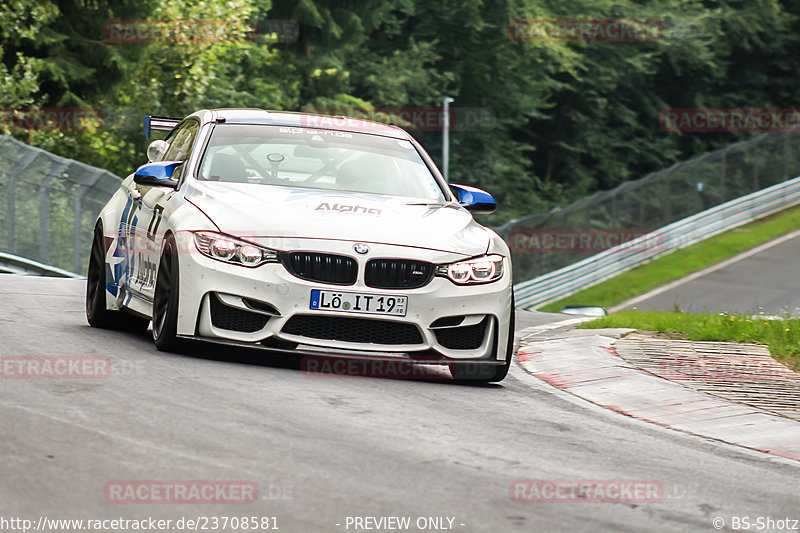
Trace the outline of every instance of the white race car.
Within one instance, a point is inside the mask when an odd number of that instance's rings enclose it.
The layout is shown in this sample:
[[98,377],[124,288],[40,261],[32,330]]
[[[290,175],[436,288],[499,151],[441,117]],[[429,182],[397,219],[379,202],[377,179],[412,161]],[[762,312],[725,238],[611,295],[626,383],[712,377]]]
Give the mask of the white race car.
[[491,195],[476,188],[447,184],[424,149],[408,133],[397,127],[357,119],[246,109],[201,110],[181,120],[146,116],[144,129],[170,131],[166,139],[153,141],[148,149],[148,162],[127,178],[101,212],[96,223],[88,273],[86,301],[87,319],[92,326],[145,331],[150,320],[157,349],[171,350],[187,339],[302,353],[356,354],[366,357],[390,354],[416,364],[446,364],[457,381],[496,382],[505,378],[512,358],[514,311],[509,248],[497,234],[474,221],[471,212],[490,212],[496,205]]

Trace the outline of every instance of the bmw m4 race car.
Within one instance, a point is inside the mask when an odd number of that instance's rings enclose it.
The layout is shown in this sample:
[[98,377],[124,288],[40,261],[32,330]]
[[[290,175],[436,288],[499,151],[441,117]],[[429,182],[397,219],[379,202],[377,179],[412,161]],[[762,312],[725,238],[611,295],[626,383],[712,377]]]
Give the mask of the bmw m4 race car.
[[192,340],[304,353],[391,354],[413,363],[448,365],[455,380],[477,382],[500,382],[507,374],[512,356],[514,312],[509,248],[495,232],[476,223],[471,213],[491,212],[496,204],[489,194],[473,187],[448,185],[420,144],[401,128],[357,119],[246,109],[201,110],[181,120],[146,116],[144,130],[170,130],[166,139],[153,141],[148,148],[148,161],[127,178],[100,213],[95,226],[87,279],[86,312],[91,326],[146,331],[150,320],[155,344],[159,350],[175,350],[182,341]]

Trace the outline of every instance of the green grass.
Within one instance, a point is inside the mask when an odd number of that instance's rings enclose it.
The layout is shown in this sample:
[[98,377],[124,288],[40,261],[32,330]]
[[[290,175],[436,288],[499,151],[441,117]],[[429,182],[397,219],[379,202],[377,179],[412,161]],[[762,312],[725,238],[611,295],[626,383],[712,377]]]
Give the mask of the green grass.
[[656,259],[604,282],[581,291],[573,295],[541,307],[540,311],[557,312],[565,306],[584,305],[612,307],[634,297],[734,256],[758,245],[774,239],[800,227],[800,207],[794,207],[716,236]]
[[654,312],[622,311],[578,326],[585,329],[602,328],[634,328],[640,330],[675,333],[681,334],[689,340],[755,342],[768,345],[772,355],[796,370],[800,370],[800,319],[789,318],[781,319],[771,319],[722,313],[716,314],[708,313]]

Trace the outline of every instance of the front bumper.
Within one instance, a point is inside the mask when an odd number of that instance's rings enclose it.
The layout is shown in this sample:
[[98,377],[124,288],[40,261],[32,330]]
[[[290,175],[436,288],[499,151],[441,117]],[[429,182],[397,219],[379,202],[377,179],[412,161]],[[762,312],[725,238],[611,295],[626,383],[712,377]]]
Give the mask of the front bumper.
[[[503,278],[488,284],[460,286],[445,278],[435,277],[425,286],[415,289],[378,289],[364,285],[364,270],[367,260],[375,258],[405,258],[436,263],[443,263],[466,259],[459,254],[390,245],[370,244],[370,253],[361,257],[353,252],[353,241],[324,241],[296,238],[294,249],[352,256],[359,264],[356,284],[344,286],[304,280],[294,276],[281,263],[268,263],[256,268],[228,264],[205,257],[198,252],[182,254],[179,258],[180,282],[178,333],[180,337],[242,346],[270,348],[282,343],[297,343],[299,352],[320,354],[318,349],[373,355],[389,353],[408,356],[411,360],[430,364],[481,360],[490,365],[505,362],[512,297],[511,274],[508,258]],[[383,295],[403,295],[409,298],[405,317],[374,315],[309,309],[311,289],[333,290]],[[464,317],[457,325],[450,317]]]

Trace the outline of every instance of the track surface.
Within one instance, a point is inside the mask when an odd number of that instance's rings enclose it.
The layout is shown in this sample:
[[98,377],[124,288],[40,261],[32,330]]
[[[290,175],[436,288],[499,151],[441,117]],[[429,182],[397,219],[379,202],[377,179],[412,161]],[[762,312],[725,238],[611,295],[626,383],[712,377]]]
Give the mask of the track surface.
[[[0,276],[0,355],[109,356],[116,369],[107,379],[0,379],[0,517],[47,518],[170,518],[206,516],[276,516],[282,532],[357,531],[346,527],[348,516],[452,517],[452,531],[713,531],[712,519],[721,515],[729,528],[732,516],[800,518],[797,490],[800,468],[797,463],[671,431],[587,404],[514,367],[501,386],[474,387],[440,382],[366,378],[312,377],[300,370],[299,358],[241,351],[225,354],[213,348],[182,355],[159,353],[145,336],[92,329],[85,324],[82,281]],[[248,504],[115,504],[104,501],[104,484],[116,480],[251,480],[259,485],[261,501]],[[508,496],[511,481],[529,478],[549,480],[650,480],[663,484],[664,499],[651,503],[517,503]],[[520,313],[526,325],[552,320],[551,316]]]
[[800,237],[794,237],[766,250],[687,282],[626,307],[630,308],[634,305],[641,310],[674,310],[676,305],[684,312],[701,312],[705,310],[712,312],[722,311],[742,313],[760,313],[782,315],[785,310],[795,316],[800,316],[800,277],[797,273],[800,256]]

